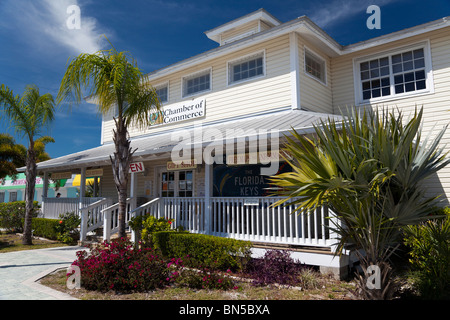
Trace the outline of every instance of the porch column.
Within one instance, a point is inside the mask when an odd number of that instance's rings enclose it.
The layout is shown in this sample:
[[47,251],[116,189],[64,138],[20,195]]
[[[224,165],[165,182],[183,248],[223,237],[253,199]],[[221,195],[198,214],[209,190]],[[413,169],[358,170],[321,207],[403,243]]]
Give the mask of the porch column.
[[212,209],[211,202],[211,198],[213,190],[213,185],[212,181],[213,175],[213,165],[211,164],[205,163],[205,221],[205,233],[207,234],[211,234],[211,213]]
[[[130,206],[130,212],[134,210],[137,206],[137,177],[136,173],[132,172],[131,174],[130,189],[130,199],[131,197]],[[139,238],[137,233],[133,230],[131,230],[131,241],[135,242],[135,243],[139,241]],[[134,212],[133,214],[130,218],[134,217]]]
[[42,195],[41,208],[43,216],[45,217],[45,205],[46,199],[48,196],[48,187],[49,183],[48,174],[47,172],[44,172],[43,179],[43,188]]
[[136,173],[132,172],[131,174],[130,189],[130,195],[131,201],[130,205],[131,205],[130,211],[136,208],[137,202],[137,177]]
[[85,192],[86,170],[86,168],[81,168],[80,186],[79,199],[79,214],[81,219],[80,232],[80,241],[84,241],[86,240],[87,230],[88,214],[87,212],[82,210],[83,206],[83,200]]

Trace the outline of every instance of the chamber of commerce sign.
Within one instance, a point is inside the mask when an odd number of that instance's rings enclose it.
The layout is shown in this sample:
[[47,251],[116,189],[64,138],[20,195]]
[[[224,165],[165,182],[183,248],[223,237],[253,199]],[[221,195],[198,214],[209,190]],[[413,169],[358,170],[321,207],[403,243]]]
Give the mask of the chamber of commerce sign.
[[165,124],[175,123],[183,121],[191,120],[205,116],[206,104],[205,98],[199,98],[189,101],[180,103],[167,106],[164,106],[160,112],[151,114],[150,119],[152,125]]

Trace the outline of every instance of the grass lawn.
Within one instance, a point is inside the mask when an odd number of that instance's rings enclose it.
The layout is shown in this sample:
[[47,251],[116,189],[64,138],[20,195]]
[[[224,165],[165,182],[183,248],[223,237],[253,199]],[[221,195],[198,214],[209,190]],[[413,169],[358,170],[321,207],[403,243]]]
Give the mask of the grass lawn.
[[6,233],[0,233],[0,254],[2,253],[15,251],[37,249],[41,249],[45,248],[66,246],[67,245],[60,242],[45,239],[41,239],[35,238],[33,240],[33,245],[29,246],[22,244],[22,240],[20,235],[11,233],[10,234]]

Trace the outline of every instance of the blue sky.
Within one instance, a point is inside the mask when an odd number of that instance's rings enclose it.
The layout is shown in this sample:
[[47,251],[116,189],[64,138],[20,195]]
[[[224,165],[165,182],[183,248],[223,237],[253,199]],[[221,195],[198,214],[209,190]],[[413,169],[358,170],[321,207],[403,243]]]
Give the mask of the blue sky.
[[[108,44],[101,40],[104,34],[119,51],[129,51],[136,59],[143,72],[147,73],[214,48],[218,45],[206,37],[204,32],[263,7],[283,23],[306,14],[339,43],[345,45],[368,39],[445,17],[450,15],[450,0],[331,0],[327,1],[307,0],[284,0],[272,1],[243,0],[187,1],[163,0],[114,0],[104,1],[82,0],[0,0],[0,83],[8,86],[17,94],[21,94],[27,84],[36,84],[44,94],[48,92],[56,96],[68,60],[83,52],[92,53],[100,49],[108,49]],[[61,105],[48,132],[57,142],[47,145],[47,150],[52,158],[94,147],[100,145],[100,133],[101,117],[96,114],[96,106],[85,103],[70,109],[65,105]],[[374,4],[381,8],[381,30],[369,30],[366,26],[366,21],[369,16],[366,12],[367,7]],[[67,9],[72,4],[81,8],[81,29],[70,30],[66,27]],[[15,136],[17,142],[26,144],[2,118],[0,119],[0,132],[6,132]]]

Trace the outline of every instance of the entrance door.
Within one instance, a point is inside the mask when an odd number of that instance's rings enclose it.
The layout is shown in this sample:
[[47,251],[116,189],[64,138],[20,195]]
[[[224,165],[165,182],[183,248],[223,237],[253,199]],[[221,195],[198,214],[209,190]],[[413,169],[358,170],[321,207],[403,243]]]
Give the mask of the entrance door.
[[159,191],[160,197],[193,197],[193,170],[187,170],[185,171],[161,171],[159,177],[160,184]]

